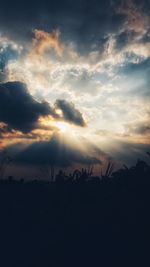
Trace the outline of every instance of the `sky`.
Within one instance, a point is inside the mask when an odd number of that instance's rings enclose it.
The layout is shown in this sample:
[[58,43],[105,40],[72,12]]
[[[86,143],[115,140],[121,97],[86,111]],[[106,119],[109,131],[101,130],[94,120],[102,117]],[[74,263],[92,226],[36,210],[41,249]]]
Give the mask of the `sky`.
[[150,19],[150,0],[107,0],[103,1],[95,0],[70,0],[16,1],[1,0],[0,13],[0,146],[1,152],[6,150],[13,160],[11,172],[18,176],[31,177],[35,175],[39,175],[40,169],[47,165],[70,170],[80,166],[95,166],[97,172],[111,160],[118,166],[125,164],[130,166],[136,162],[137,158],[146,159],[146,152],[150,150]]

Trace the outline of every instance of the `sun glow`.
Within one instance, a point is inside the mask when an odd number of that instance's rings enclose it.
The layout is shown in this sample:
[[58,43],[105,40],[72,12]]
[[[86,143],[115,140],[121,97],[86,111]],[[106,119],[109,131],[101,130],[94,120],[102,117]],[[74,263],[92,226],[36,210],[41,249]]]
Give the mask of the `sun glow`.
[[45,129],[48,129],[53,130],[51,129],[58,131],[62,133],[68,133],[72,135],[74,135],[76,131],[76,127],[75,127],[69,123],[68,123],[64,121],[58,120],[54,120],[49,116],[46,118],[40,118],[39,121],[42,127],[43,126],[47,128]]
[[69,132],[71,129],[70,125],[64,122],[59,121],[55,121],[55,126],[63,133]]

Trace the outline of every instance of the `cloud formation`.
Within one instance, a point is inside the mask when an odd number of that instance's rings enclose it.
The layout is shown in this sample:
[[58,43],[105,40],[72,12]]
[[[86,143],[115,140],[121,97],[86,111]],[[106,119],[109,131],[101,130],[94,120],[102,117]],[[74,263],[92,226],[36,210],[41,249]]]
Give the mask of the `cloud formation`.
[[88,151],[84,149],[79,146],[78,142],[76,146],[73,142],[71,143],[67,141],[67,138],[62,141],[62,137],[58,135],[53,135],[51,139],[49,141],[35,142],[31,143],[33,144],[28,145],[21,143],[16,144],[8,147],[7,148],[8,153],[13,157],[15,163],[24,164],[42,165],[47,164],[56,166],[61,167],[67,167],[72,165],[73,164],[101,164],[101,160],[97,159],[95,155],[90,155],[90,151]]
[[134,124],[126,125],[127,130],[130,134],[134,134],[141,135],[144,139],[144,136],[148,136],[150,139],[150,115],[149,118],[145,121],[139,122]]
[[26,133],[38,127],[38,120],[40,116],[47,116],[51,114],[53,114],[53,112],[48,103],[45,102],[41,103],[35,100],[29,93],[26,87],[26,85],[20,82],[7,82],[9,83],[4,83],[0,84],[0,121],[5,123],[9,125],[10,128],[18,130],[23,132]]
[[125,26],[127,30],[132,31],[133,31],[136,33],[142,33],[146,32],[149,27],[149,19],[148,15],[147,15],[143,12],[141,7],[136,5],[134,0],[124,0],[120,6],[121,7],[117,8],[117,12],[119,13],[127,16],[127,21],[125,22]]
[[38,55],[44,54],[43,53],[47,50],[54,49],[54,50],[58,56],[61,56],[63,51],[63,46],[60,41],[59,36],[60,36],[60,32],[57,30],[55,30],[49,33],[42,30],[38,30],[36,29],[33,31],[34,35],[34,36],[32,40],[32,49],[31,54],[32,52]]
[[80,111],[76,109],[73,103],[70,103],[65,100],[57,100],[55,104],[56,108],[57,108],[61,110],[63,115],[63,119],[69,122],[83,127],[87,125],[86,124]]
[[[56,100],[55,107],[51,108],[48,102],[39,102],[33,98],[27,89],[26,85],[20,82],[10,82],[6,83],[0,83],[0,121],[8,125],[10,129],[18,130],[24,133],[27,133],[35,129],[42,128],[39,121],[40,117],[44,117],[49,116],[56,120],[62,120],[67,121],[76,125],[84,127],[86,125],[84,120],[80,111],[76,109],[73,103],[70,103],[65,100]],[[63,112],[60,114],[56,113],[57,109],[61,110]],[[4,129],[4,127],[1,128]]]

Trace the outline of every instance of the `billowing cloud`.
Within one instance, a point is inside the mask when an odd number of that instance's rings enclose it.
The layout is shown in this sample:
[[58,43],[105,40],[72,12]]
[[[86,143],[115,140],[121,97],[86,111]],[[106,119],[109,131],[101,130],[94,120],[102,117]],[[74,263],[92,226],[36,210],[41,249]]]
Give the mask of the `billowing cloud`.
[[57,100],[55,104],[56,108],[60,109],[62,111],[63,117],[65,120],[71,123],[73,123],[79,126],[83,126],[82,127],[86,126],[86,124],[80,111],[76,109],[73,103],[70,103],[65,100]]
[[146,43],[141,42],[139,43],[129,43],[126,47],[124,51],[125,52],[132,53],[144,59],[146,59],[150,57],[150,42],[144,42]]
[[[44,28],[45,31],[50,31],[54,29],[60,28],[64,35],[65,35],[65,39],[69,39],[73,42],[77,42],[79,44],[77,48],[80,52],[84,53],[88,50],[90,51],[94,42],[95,47],[99,47],[103,43],[103,39],[106,33],[114,31],[119,28],[122,21],[122,16],[114,16],[113,11],[113,1],[109,0],[104,1],[94,0],[83,0],[81,5],[81,0],[71,1],[65,0],[59,1],[61,0],[53,0],[49,1],[45,0],[37,4],[37,1],[33,0],[32,1],[27,0],[25,5],[23,5],[17,1],[15,8],[12,13],[12,7],[10,3],[7,2],[10,0],[4,0],[1,6],[0,15],[1,30],[2,28],[3,32],[7,27],[7,30],[11,36],[19,36],[24,40],[29,33],[29,29],[45,27]],[[20,31],[20,22],[22,26]]]
[[46,50],[54,49],[54,50],[58,56],[61,56],[63,51],[63,46],[60,41],[59,36],[60,36],[60,32],[57,30],[55,30],[50,33],[40,30],[35,29],[33,32],[34,34],[34,36],[32,40],[32,49],[31,53],[35,53],[35,54],[39,55],[43,54]]
[[118,13],[122,14],[127,16],[127,21],[125,22],[125,26],[127,30],[132,31],[133,31],[136,33],[142,33],[146,32],[150,25],[149,24],[149,19],[148,15],[147,15],[143,12],[141,7],[136,5],[134,0],[124,0],[123,2],[122,0],[122,5],[118,8],[117,9]]
[[25,84],[18,82],[10,82],[6,83],[0,84],[0,121],[5,123],[9,125],[10,128],[22,131],[23,132],[28,132],[38,127],[38,120],[40,116],[46,116],[52,114],[53,114],[52,110],[47,102],[41,103],[35,100],[29,93],[25,85]]
[[[74,124],[82,127],[86,125],[84,120],[80,111],[76,109],[73,103],[70,103],[64,100],[57,100],[55,104],[55,108],[50,107],[49,102],[39,102],[33,98],[27,89],[26,85],[20,82],[10,82],[6,83],[0,83],[0,121],[8,125],[10,129],[18,130],[22,132],[27,133],[35,129],[42,128],[39,121],[40,117],[50,116],[54,119],[67,121]],[[63,112],[61,114],[57,113],[57,108]],[[4,130],[4,127],[1,128]]]

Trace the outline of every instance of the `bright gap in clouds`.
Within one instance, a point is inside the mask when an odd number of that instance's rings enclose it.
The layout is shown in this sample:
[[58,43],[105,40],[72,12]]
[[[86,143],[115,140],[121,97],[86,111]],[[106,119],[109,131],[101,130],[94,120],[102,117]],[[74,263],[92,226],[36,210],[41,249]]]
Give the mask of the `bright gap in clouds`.
[[[139,147],[143,154],[143,145],[149,145],[150,135],[149,120],[150,122],[149,91],[150,52],[150,23],[149,16],[144,8],[133,0],[127,1],[127,5],[113,4],[115,8],[110,5],[110,12],[116,17],[118,26],[113,27],[113,20],[111,19],[110,29],[106,30],[110,22],[109,17],[106,28],[103,20],[104,27],[99,27],[99,22],[92,28],[93,18],[90,22],[90,26],[87,33],[89,38],[91,28],[94,35],[95,29],[104,30],[96,35],[97,41],[93,34],[91,40],[85,38],[86,42],[73,39],[65,34],[63,27],[61,27],[61,34],[58,29],[60,24],[59,20],[53,30],[36,25],[36,29],[32,30],[31,39],[26,40],[20,48],[20,41],[16,39],[13,43],[8,37],[4,38],[0,38],[0,59],[7,58],[5,64],[2,64],[2,70],[0,76],[2,82],[10,82],[17,81],[24,82],[33,98],[40,103],[44,100],[52,109],[51,115],[45,117],[37,110],[38,116],[34,120],[32,132],[23,134],[23,138],[27,138],[27,143],[31,134],[32,140],[37,139],[47,140],[47,139],[58,133],[67,137],[67,141],[72,138],[72,145],[78,138],[82,146],[83,138],[87,138],[89,143],[94,142],[96,147],[99,147],[115,157],[117,149],[123,147],[123,151],[127,150],[128,155],[128,145],[133,146],[133,152],[135,151],[134,147]],[[8,128],[8,134],[5,127],[1,129],[1,135],[8,139],[12,133]],[[99,11],[106,8],[99,2]],[[118,21],[121,14],[123,20]],[[20,134],[15,132],[14,135]],[[84,52],[81,48],[84,47]]]
[[71,128],[72,128],[70,124],[63,122],[59,121],[55,121],[54,124],[60,131],[60,132],[64,133],[68,133],[67,132],[69,133],[73,131],[72,130]]

